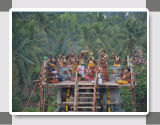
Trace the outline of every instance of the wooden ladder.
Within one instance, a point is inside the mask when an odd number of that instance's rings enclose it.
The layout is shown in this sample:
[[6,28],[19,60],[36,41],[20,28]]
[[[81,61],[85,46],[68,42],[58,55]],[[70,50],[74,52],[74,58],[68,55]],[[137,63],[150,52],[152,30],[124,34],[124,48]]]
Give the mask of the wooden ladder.
[[76,75],[75,86],[74,101],[74,111],[81,111],[79,112],[88,111],[86,112],[93,111],[93,112],[98,111],[96,110],[102,107],[99,107],[96,105],[97,99],[100,97],[96,96],[100,93],[97,92],[97,73],[96,71],[96,76],[94,82],[94,84],[90,85],[79,85],[78,83],[77,76],[77,72]]

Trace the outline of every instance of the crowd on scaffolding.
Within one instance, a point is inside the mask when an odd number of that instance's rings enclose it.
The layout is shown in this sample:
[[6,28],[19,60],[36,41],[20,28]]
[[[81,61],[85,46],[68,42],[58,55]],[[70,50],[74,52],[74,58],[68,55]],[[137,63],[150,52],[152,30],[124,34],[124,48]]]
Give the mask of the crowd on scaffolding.
[[[101,82],[111,81],[110,80],[108,73],[108,65],[109,57],[106,52],[103,48],[101,48],[98,53],[98,59],[95,59],[94,55],[91,51],[90,54],[88,51],[89,50],[83,50],[77,55],[74,53],[70,53],[66,56],[63,51],[59,58],[56,54],[54,57],[50,54],[49,55],[47,59],[47,66],[50,67],[50,68],[52,72],[53,80],[51,80],[52,83],[61,81],[64,79],[62,78],[61,78],[59,74],[61,74],[60,72],[60,68],[67,68],[69,72],[65,72],[69,74],[69,79],[73,78],[75,76],[76,72],[78,73],[78,77],[79,77],[86,80],[90,79],[94,79],[96,72],[97,72],[99,78],[101,78]],[[129,67],[125,68],[122,68],[121,77],[120,75],[119,83],[127,82],[127,83],[131,82],[131,72]],[[113,51],[111,58],[114,59],[114,67],[121,66],[121,59],[118,53],[115,56]],[[85,67],[87,63],[87,68],[85,68]],[[89,56],[88,57],[88,52],[89,54]]]

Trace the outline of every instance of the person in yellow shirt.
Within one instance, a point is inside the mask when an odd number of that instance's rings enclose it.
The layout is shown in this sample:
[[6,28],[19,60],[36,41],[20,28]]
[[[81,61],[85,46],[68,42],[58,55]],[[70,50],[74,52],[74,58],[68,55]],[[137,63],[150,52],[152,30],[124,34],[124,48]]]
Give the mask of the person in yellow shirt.
[[88,73],[91,74],[92,77],[94,74],[94,66],[95,68],[94,61],[95,63],[94,57],[92,52],[91,51],[90,56],[88,60]]

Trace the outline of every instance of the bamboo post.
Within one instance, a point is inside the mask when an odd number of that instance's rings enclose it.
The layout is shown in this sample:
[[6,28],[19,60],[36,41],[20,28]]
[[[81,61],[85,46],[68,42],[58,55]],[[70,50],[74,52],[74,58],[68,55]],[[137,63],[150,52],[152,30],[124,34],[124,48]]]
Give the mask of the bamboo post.
[[135,92],[136,92],[135,89],[135,78],[133,74],[135,72],[134,69],[132,61],[131,63],[131,80],[132,94],[132,104],[133,112],[137,111],[136,110],[135,103],[135,95],[136,97]]
[[74,99],[74,111],[77,111],[77,107],[78,95],[78,85],[77,74],[79,73],[76,72],[75,85]]
[[43,102],[44,104],[43,99],[43,86],[41,82],[40,89],[40,112],[43,112]]
[[96,96],[97,90],[96,92],[97,82],[97,69],[96,71],[96,75],[94,83],[94,88],[93,101],[93,112],[97,111],[96,110]]
[[44,110],[44,106],[46,99],[46,87],[45,89],[46,81],[46,75],[45,77],[46,69],[46,61],[47,57],[42,57],[44,58],[44,62],[43,67],[44,65],[43,72],[43,78],[40,84],[40,111],[43,112]]
[[[45,87],[46,91],[45,94],[46,92],[45,96],[46,94],[46,99],[45,104],[48,104],[48,95],[49,97],[48,92],[48,86],[47,88],[48,85],[46,83]],[[45,112],[47,112],[48,108],[48,106],[45,106]]]
[[129,68],[129,56],[127,56],[127,62]]
[[[43,57],[44,59],[44,66],[43,77],[43,81],[46,85],[46,61],[47,57]],[[46,99],[46,89],[44,84],[44,90],[43,94],[44,98],[43,96],[44,99],[44,103]]]

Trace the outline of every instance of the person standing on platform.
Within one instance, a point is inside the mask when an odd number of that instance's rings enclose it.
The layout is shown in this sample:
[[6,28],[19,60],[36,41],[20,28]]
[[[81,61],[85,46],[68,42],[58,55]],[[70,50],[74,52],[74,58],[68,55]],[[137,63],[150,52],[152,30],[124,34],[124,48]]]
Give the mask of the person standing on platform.
[[114,59],[115,59],[114,66],[119,66],[121,62],[121,60],[119,54],[117,52],[116,56],[112,56],[115,54],[114,53],[113,51],[111,58]]
[[83,77],[85,77],[85,71],[84,73],[85,66],[85,62],[86,54],[89,52],[86,50],[82,51],[84,50],[82,50],[78,57],[79,64],[78,68],[79,70],[79,74]]
[[[107,61],[109,61],[108,55],[107,55],[105,50],[102,49],[104,48],[101,48],[99,52],[97,53],[99,54],[101,58],[100,62],[102,67],[102,82],[105,82],[110,80],[108,74],[108,65]],[[103,52],[101,52],[102,50],[104,51]]]

